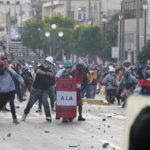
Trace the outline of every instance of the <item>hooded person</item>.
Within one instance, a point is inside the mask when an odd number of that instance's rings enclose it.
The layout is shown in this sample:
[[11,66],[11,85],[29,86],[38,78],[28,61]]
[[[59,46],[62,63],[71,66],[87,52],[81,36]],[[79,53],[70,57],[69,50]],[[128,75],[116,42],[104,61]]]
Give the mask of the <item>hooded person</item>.
[[22,121],[25,121],[26,118],[34,104],[37,100],[41,99],[44,106],[46,119],[49,123],[50,122],[52,121],[51,116],[49,104],[47,98],[47,93],[49,86],[50,82],[50,78],[54,76],[54,74],[53,73],[49,71],[49,67],[53,64],[53,57],[50,56],[46,58],[43,64],[44,65],[39,66],[36,73],[35,79],[33,83],[33,87],[31,91],[29,100],[24,111],[24,113],[22,117]]
[[67,60],[64,64],[64,68],[61,69],[57,72],[56,77],[57,78],[61,78],[59,77],[64,78],[69,78],[72,67],[72,62],[69,60]]
[[85,121],[86,119],[82,117],[82,86],[85,75],[86,76],[84,72],[84,68],[83,64],[80,64],[80,63],[76,65],[76,69],[75,70],[71,72],[71,76],[76,79],[76,83],[77,93],[77,100],[78,110],[79,114],[78,121]]
[[130,74],[130,71],[125,71],[123,76],[122,77],[120,81],[118,90],[123,87],[123,90],[121,94],[122,98],[124,102],[122,106],[122,108],[124,108],[126,104],[126,101],[127,97],[128,97],[134,93],[134,90],[137,84],[138,84],[138,80],[133,76]]
[[17,124],[19,123],[17,119],[16,111],[14,102],[15,98],[16,89],[15,84],[14,78],[15,79],[21,83],[22,85],[24,82],[24,81],[22,77],[12,69],[7,67],[7,64],[3,62],[0,62],[0,84],[1,82],[0,87],[0,110],[2,110],[4,106],[5,106],[7,102],[9,102],[11,110],[11,112],[13,120],[14,123]]
[[[115,67],[114,69],[111,65],[109,68],[109,72],[104,78],[102,82],[103,82],[103,83],[106,87],[106,98],[109,103],[114,103],[116,92],[117,87],[117,83],[115,71]],[[118,103],[119,105],[119,102]]]

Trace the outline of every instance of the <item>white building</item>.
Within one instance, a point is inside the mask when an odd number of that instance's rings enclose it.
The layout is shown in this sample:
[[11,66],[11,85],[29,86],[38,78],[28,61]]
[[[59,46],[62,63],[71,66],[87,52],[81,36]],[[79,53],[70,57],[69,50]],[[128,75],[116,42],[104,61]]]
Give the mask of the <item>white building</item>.
[[[125,5],[125,25],[124,27],[125,33],[124,37],[125,41],[124,40],[125,59],[127,59],[134,63],[136,62],[136,35],[137,37],[136,30],[136,1],[134,0],[125,0],[126,4]],[[141,51],[144,45],[144,38],[145,22],[144,11],[142,7],[143,3],[141,2],[144,0],[141,0],[140,7],[141,7],[139,23],[139,43],[140,49]],[[147,0],[148,4],[147,16],[146,17],[147,22],[146,26],[147,26],[146,32],[147,30],[147,34],[146,36],[148,41],[150,38],[150,21],[149,17],[150,11],[150,0]]]
[[60,13],[65,16],[68,16],[68,12],[71,6],[71,14],[70,16],[80,23],[86,23],[90,21],[91,21],[95,24],[100,24],[103,16],[104,14],[108,17],[109,17],[118,12],[119,13],[121,0],[71,0],[71,3],[69,7],[69,2],[70,1],[64,0],[53,0],[53,4],[52,2],[48,2],[43,4],[42,14],[43,18],[45,16],[49,16],[56,15]]

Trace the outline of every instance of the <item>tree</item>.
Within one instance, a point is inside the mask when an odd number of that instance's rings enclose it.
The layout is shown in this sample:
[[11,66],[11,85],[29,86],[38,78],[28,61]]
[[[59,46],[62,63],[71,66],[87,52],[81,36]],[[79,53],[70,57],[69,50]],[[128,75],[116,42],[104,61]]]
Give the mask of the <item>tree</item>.
[[49,18],[51,17],[45,17],[44,22],[51,25],[54,24],[56,24],[58,28],[62,28],[60,27],[65,28],[69,28],[74,29],[75,24],[75,20],[73,18],[65,17],[62,15],[60,14],[56,16]]
[[75,40],[76,40],[74,53],[78,54],[76,55],[84,56],[89,55],[91,56],[100,55],[101,51],[101,37],[102,33],[101,28],[95,25],[96,26],[81,26],[78,28],[76,30],[74,34]]
[[137,57],[139,61],[144,61],[145,62],[149,60],[150,60],[150,39],[147,43],[147,47],[143,47],[142,49],[143,50],[139,52]]
[[[64,49],[66,52],[70,52],[72,51],[73,39],[73,34],[75,22],[74,19],[67,17],[63,17],[62,15],[58,15],[51,18],[47,17],[46,16],[44,20],[33,18],[25,22],[24,26],[20,29],[21,40],[25,46],[35,51],[38,49],[40,49],[44,50],[45,53],[49,54],[51,48],[53,43],[54,37],[55,36],[57,42],[56,45],[56,49],[57,53],[60,49]],[[58,33],[54,32],[52,32],[51,25],[55,23],[57,26],[57,31],[62,31],[64,32],[64,36],[63,38],[59,38],[57,35],[53,35]],[[47,37],[45,37],[45,32],[50,32],[51,34],[49,38]]]
[[116,47],[117,46],[117,42],[118,38],[117,40],[118,34],[118,14],[114,14],[116,15],[113,15],[111,19],[110,19],[106,25],[106,29],[104,32],[104,28],[102,26],[103,32],[103,36],[104,34],[105,31],[105,36],[106,36],[105,39],[105,45],[103,47],[105,46],[105,55],[106,53],[105,57],[106,55],[105,59],[110,60],[111,60],[111,53],[112,47]]
[[34,18],[31,19],[25,22],[24,27],[23,25],[23,29],[22,27],[20,31],[21,39],[21,40],[25,46],[33,50],[34,51],[36,51],[38,49],[43,49],[43,39],[41,35],[41,32],[44,30],[45,26],[44,22],[42,20]]

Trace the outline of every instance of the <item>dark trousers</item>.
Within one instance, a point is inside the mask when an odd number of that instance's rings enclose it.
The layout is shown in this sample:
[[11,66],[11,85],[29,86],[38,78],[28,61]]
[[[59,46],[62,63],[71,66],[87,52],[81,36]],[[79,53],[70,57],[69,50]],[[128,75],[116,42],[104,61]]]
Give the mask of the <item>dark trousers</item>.
[[7,93],[0,93],[0,110],[2,110],[4,106],[5,106],[7,102],[9,102],[11,110],[11,112],[13,119],[14,119],[18,118],[16,116],[16,111],[14,102],[15,98],[15,92],[11,92]]
[[20,101],[22,101],[23,97],[22,92],[20,85],[16,85],[16,93],[19,100]]
[[[56,100],[56,96],[55,85],[51,86],[50,86],[48,90],[48,95],[50,99],[51,108],[54,108],[54,104]],[[39,109],[42,109],[42,99],[40,96],[39,101]]]
[[42,104],[43,102],[46,117],[51,117],[50,112],[49,104],[47,98],[47,91],[40,90],[38,89],[34,89],[34,87],[31,91],[30,98],[29,97],[29,102],[28,102],[26,107],[24,111],[25,114],[28,114],[29,113],[31,108],[32,108],[34,104],[37,100],[42,99]]
[[86,98],[91,98],[91,87],[88,83],[87,85],[83,85],[82,93],[82,97],[85,97],[86,95]]

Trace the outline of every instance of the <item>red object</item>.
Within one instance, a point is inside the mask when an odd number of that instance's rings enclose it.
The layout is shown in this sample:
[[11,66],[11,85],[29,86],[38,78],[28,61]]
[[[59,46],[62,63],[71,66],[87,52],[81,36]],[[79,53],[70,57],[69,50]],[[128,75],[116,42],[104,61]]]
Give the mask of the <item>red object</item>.
[[76,80],[71,78],[58,78],[60,79],[56,79],[56,91],[57,95],[56,106],[56,118],[61,118],[61,117],[65,119],[72,119],[76,117],[76,113],[77,99],[76,84]]
[[150,88],[150,81],[149,81],[145,79],[138,79],[138,86],[140,87],[145,86]]
[[78,84],[82,84],[83,82],[83,76],[84,76],[82,72],[82,74],[78,74],[76,70],[74,71],[75,73],[75,77],[77,85]]

